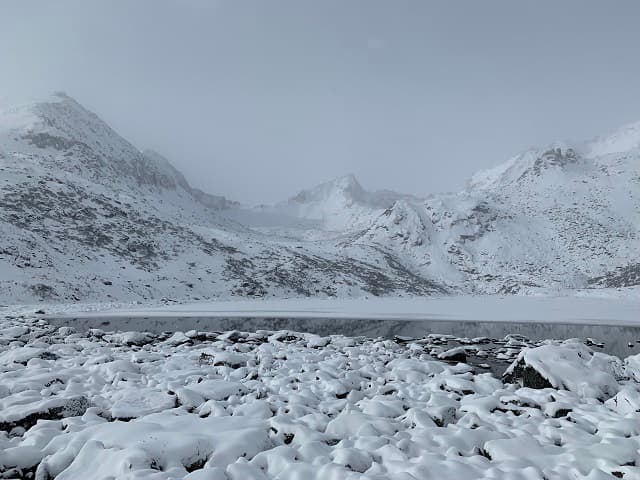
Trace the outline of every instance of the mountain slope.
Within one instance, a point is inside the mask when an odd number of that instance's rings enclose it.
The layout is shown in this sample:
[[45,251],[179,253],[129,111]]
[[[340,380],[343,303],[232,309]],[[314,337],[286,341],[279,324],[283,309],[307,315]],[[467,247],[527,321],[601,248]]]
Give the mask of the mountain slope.
[[397,265],[388,266],[385,254],[376,252],[351,259],[331,246],[287,241],[276,242],[235,222],[221,213],[236,204],[191,188],[184,178],[167,160],[152,152],[141,153],[93,114],[65,95],[58,94],[44,101],[11,108],[0,114],[0,277],[0,302],[7,303],[39,301],[146,300],[163,298],[202,298],[237,295],[245,296],[346,295],[441,292],[441,288]]
[[272,205],[262,205],[251,208],[241,208],[228,213],[239,221],[265,233],[303,239],[329,239],[339,237],[351,231],[366,229],[377,216],[399,199],[413,197],[389,191],[368,192],[364,189],[353,175],[349,174],[323,183],[313,188],[302,191],[285,201]]
[[[573,147],[555,144],[546,149],[529,151],[492,170],[475,175],[469,183],[469,188],[459,194],[438,196],[418,204],[396,204],[376,221],[357,241],[387,244],[395,252],[423,264],[422,273],[438,280],[455,279],[471,291],[482,293],[511,293],[541,289],[559,289],[593,286],[626,286],[639,284],[633,272],[637,272],[640,247],[640,149],[595,156],[589,143]],[[637,145],[619,133],[613,134],[619,145]]]
[[159,154],[136,149],[96,116],[62,93],[45,100],[4,109],[0,116],[0,303],[27,303],[38,301],[145,301],[164,298],[187,299],[240,296],[259,297],[395,295],[424,295],[450,293],[530,293],[640,284],[640,124],[631,125],[588,143],[573,145],[557,143],[541,150],[530,150],[489,171],[475,174],[464,191],[422,199],[387,191],[367,192],[352,175],[327,182],[276,205],[250,208],[191,187],[182,174]]

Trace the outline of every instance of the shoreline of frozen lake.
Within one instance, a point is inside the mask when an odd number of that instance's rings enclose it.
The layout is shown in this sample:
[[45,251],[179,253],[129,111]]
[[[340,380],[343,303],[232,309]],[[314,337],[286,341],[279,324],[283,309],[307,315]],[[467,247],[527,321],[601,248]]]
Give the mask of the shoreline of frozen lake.
[[480,337],[501,338],[509,334],[518,334],[534,340],[577,338],[585,339],[590,338],[605,344],[604,351],[622,357],[640,352],[640,301],[630,298],[556,297],[483,297],[336,299],[325,300],[313,299],[220,301],[134,308],[129,307],[83,312],[64,312],[47,316],[47,320],[57,326],[71,326],[79,330],[94,328],[158,332],[169,331],[288,330],[327,335],[339,334],[351,336],[382,337],[404,336],[418,338],[431,334],[445,334],[460,337]]
[[128,306],[74,305],[54,308],[56,317],[177,317],[195,317],[224,318],[239,317],[262,318],[325,318],[422,321],[427,320],[456,322],[460,321],[534,323],[556,323],[597,325],[640,326],[640,294],[638,297],[552,296],[461,296],[408,298],[384,297],[349,299],[281,299],[225,300],[149,306]]
[[94,328],[158,332],[169,331],[288,330],[326,335],[341,335],[391,338],[397,336],[419,338],[429,334],[444,334],[459,337],[480,337],[501,338],[509,334],[522,335],[533,340],[579,338],[584,339],[591,338],[605,344],[604,351],[622,358],[628,355],[640,353],[640,301],[627,298],[558,297],[478,297],[331,299],[251,300],[204,302],[172,305],[117,308],[84,312],[70,311],[47,315],[47,320],[56,326],[71,326],[79,330]]
[[450,335],[459,338],[485,337],[499,339],[509,335],[521,335],[531,340],[579,338],[583,340],[590,339],[604,344],[602,351],[621,358],[640,353],[640,326],[596,325],[559,323],[462,321],[410,320],[377,320],[353,318],[241,317],[213,317],[139,316],[92,315],[72,317],[51,317],[46,320],[56,327],[69,326],[79,331],[86,331],[95,328],[111,331],[146,331],[154,333],[184,331],[252,331],[267,330],[272,331],[285,330],[310,333],[323,336],[342,335],[354,337],[383,338],[404,337],[421,338],[431,334]]

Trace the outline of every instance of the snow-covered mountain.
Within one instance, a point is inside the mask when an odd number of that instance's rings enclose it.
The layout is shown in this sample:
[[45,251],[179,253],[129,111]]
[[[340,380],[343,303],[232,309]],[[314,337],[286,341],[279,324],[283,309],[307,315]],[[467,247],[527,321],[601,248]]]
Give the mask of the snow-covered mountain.
[[[512,293],[550,288],[554,290],[594,286],[628,286],[640,283],[640,161],[640,149],[616,151],[627,145],[639,145],[638,139],[631,142],[625,132],[638,133],[626,127],[606,138],[620,140],[617,146],[609,139],[573,146],[555,144],[545,149],[528,151],[491,170],[474,175],[466,190],[457,194],[436,196],[419,204],[398,201],[357,241],[367,243],[383,243],[414,265],[423,265],[421,273],[443,282],[463,285],[474,293]],[[610,154],[596,155],[603,152],[605,143]]]
[[420,295],[462,292],[507,293],[640,284],[640,123],[581,145],[554,144],[546,149],[528,151],[491,170],[474,175],[464,192],[420,198],[387,191],[367,192],[351,174],[317,186],[273,206],[247,207],[191,187],[183,175],[158,153],[138,150],[92,113],[62,93],[44,100],[5,108],[0,115],[0,303],[20,303],[38,301],[119,301],[247,296],[313,296]]
[[269,237],[236,222],[222,212],[235,206],[234,202],[194,189],[168,161],[155,153],[141,152],[121,137],[95,115],[64,94],[56,94],[44,101],[24,104],[4,110],[0,115],[0,303],[15,303],[41,300],[54,301],[124,301],[169,298],[202,298],[237,295],[241,296],[376,295],[399,293],[425,294],[442,291],[441,287],[393,263],[386,253],[364,248],[351,257],[331,243],[327,244]]
[[313,188],[301,191],[293,197],[273,205],[261,205],[250,208],[232,208],[226,214],[237,221],[265,234],[308,240],[329,240],[351,235],[356,231],[367,229],[378,216],[400,199],[410,199],[419,200],[414,197],[386,190],[373,192],[365,191],[353,174],[349,174],[323,183]]
[[338,231],[363,228],[369,225],[372,216],[379,214],[403,196],[394,192],[388,191],[369,192],[364,189],[353,175],[350,174],[321,184],[309,190],[303,190],[293,197],[275,206],[276,209],[287,212],[293,216],[318,221],[324,229]]

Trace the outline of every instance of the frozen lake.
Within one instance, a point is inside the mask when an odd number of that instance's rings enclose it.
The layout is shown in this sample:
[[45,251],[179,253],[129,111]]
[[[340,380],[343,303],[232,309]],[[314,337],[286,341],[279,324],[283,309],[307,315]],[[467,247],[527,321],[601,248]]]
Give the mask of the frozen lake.
[[553,297],[486,297],[401,298],[332,300],[307,299],[222,301],[86,312],[78,311],[49,316],[48,320],[57,326],[68,325],[80,330],[99,328],[106,330],[144,330],[152,332],[199,330],[203,331],[254,330],[288,330],[308,332],[322,335],[341,334],[350,336],[385,337],[403,336],[418,338],[431,334],[441,334],[464,338],[485,337],[500,339],[509,334],[519,334],[532,340],[578,338],[591,338],[604,344],[603,351],[622,357],[640,352],[640,300],[633,298]]

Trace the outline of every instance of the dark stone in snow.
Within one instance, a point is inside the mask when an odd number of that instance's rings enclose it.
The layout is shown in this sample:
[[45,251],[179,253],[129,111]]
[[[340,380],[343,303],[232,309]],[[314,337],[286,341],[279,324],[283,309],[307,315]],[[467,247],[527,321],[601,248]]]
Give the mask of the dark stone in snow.
[[538,389],[548,388],[552,387],[551,383],[533,367],[525,363],[524,360],[520,360],[511,371],[503,376],[503,380],[508,383],[515,383],[519,384],[523,387]]
[[91,405],[88,399],[84,396],[67,398],[62,405],[54,407],[38,412],[25,415],[23,418],[12,421],[0,421],[0,430],[8,432],[17,427],[20,427],[27,431],[36,424],[40,420],[58,420],[64,418],[79,416],[83,415]]

